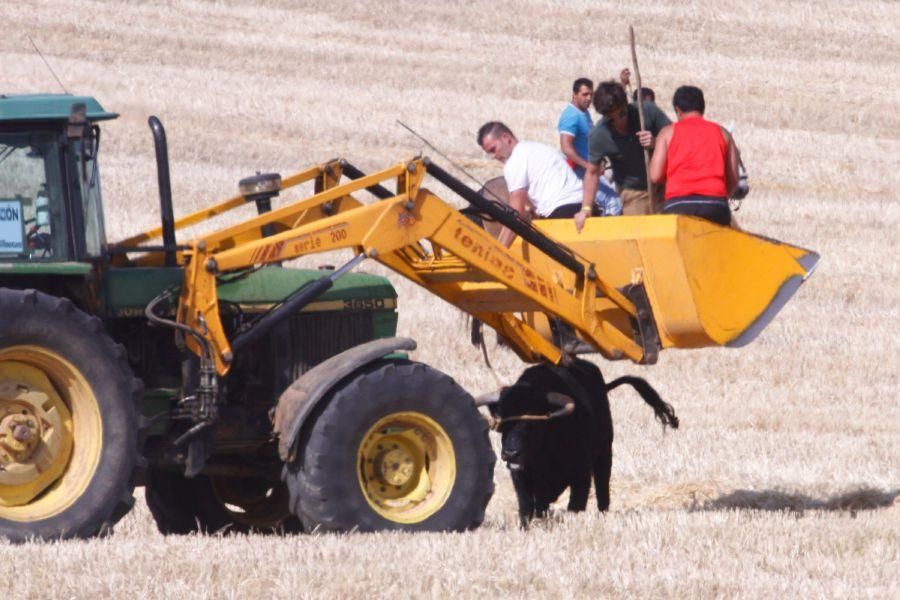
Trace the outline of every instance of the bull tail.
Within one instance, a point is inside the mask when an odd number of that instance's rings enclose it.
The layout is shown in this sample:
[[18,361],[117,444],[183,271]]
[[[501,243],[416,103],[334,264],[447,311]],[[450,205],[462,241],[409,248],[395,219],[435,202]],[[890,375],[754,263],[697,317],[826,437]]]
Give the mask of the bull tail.
[[643,378],[632,376],[624,376],[614,380],[607,385],[607,391],[610,391],[624,384],[631,385],[640,395],[643,399],[654,411],[656,419],[666,426],[677,429],[679,425],[679,420],[672,406],[664,401],[662,399],[654,388]]

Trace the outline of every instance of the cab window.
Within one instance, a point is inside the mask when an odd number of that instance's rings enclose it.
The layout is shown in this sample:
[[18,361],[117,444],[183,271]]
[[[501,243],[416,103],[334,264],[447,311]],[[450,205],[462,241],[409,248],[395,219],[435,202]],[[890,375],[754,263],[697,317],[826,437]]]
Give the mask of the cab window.
[[60,183],[62,179],[60,171],[59,148],[55,135],[48,133],[0,133],[0,260],[67,260],[67,255],[65,207]]
[[99,137],[96,128],[91,137],[74,142],[74,153],[77,165],[77,175],[81,190],[81,201],[83,213],[83,221],[85,229],[85,251],[88,256],[99,256],[105,243],[105,234],[103,226],[100,184],[97,154]]

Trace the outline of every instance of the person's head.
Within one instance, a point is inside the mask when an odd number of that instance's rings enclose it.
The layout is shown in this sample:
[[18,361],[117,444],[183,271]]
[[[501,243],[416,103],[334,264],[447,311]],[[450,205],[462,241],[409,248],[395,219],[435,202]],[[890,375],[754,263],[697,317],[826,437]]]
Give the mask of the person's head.
[[627,118],[627,96],[624,87],[619,83],[612,80],[599,83],[595,91],[593,99],[593,104],[596,111],[607,119],[615,124],[620,124],[623,118]]
[[477,142],[485,152],[502,163],[505,163],[518,141],[514,134],[504,123],[496,121],[491,121],[482,125],[477,134]]
[[[646,87],[641,87],[641,100],[655,103],[655,93],[653,89]],[[637,97],[638,91],[634,89],[632,96],[633,102],[637,102]]]
[[593,82],[587,78],[579,78],[574,81],[572,88],[573,93],[572,100],[572,104],[582,111],[586,111],[590,106],[593,93]]
[[701,116],[705,110],[705,102],[702,90],[694,86],[681,86],[675,92],[673,98],[673,106],[677,115],[692,112],[698,112]]

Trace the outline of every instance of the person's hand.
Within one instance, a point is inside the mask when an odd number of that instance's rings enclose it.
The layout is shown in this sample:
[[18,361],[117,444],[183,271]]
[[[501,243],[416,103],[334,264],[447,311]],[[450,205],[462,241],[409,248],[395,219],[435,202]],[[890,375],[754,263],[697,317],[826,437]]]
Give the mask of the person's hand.
[[640,144],[643,148],[650,149],[654,148],[655,141],[653,136],[650,131],[642,130],[637,132],[637,136]]
[[586,219],[589,215],[589,213],[585,211],[580,211],[575,214],[574,218],[576,230],[579,234],[582,230]]
[[631,74],[629,68],[624,68],[620,73],[620,81],[625,88],[630,87],[630,76]]

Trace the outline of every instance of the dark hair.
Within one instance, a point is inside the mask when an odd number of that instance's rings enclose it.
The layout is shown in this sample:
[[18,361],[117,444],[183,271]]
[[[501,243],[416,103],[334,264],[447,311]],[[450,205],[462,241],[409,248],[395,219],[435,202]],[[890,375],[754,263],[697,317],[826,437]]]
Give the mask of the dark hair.
[[[641,100],[646,101],[655,102],[655,93],[653,89],[646,87],[641,87]],[[638,92],[636,88],[633,92],[633,102],[637,102],[637,96]]]
[[504,123],[496,121],[490,121],[481,126],[477,135],[477,144],[482,147],[482,143],[485,136],[490,135],[497,137],[506,133],[515,138],[515,136],[509,128]]
[[594,93],[593,100],[593,105],[595,109],[599,114],[603,115],[619,107],[627,104],[627,95],[622,85],[614,80],[611,80],[600,83]]
[[673,107],[679,109],[683,112],[691,112],[695,111],[703,114],[705,110],[705,102],[702,90],[694,86],[681,86],[675,92],[673,98]]
[[574,81],[572,88],[573,94],[577,94],[581,88],[581,87],[586,86],[593,90],[593,83],[591,79],[585,78],[579,78]]

